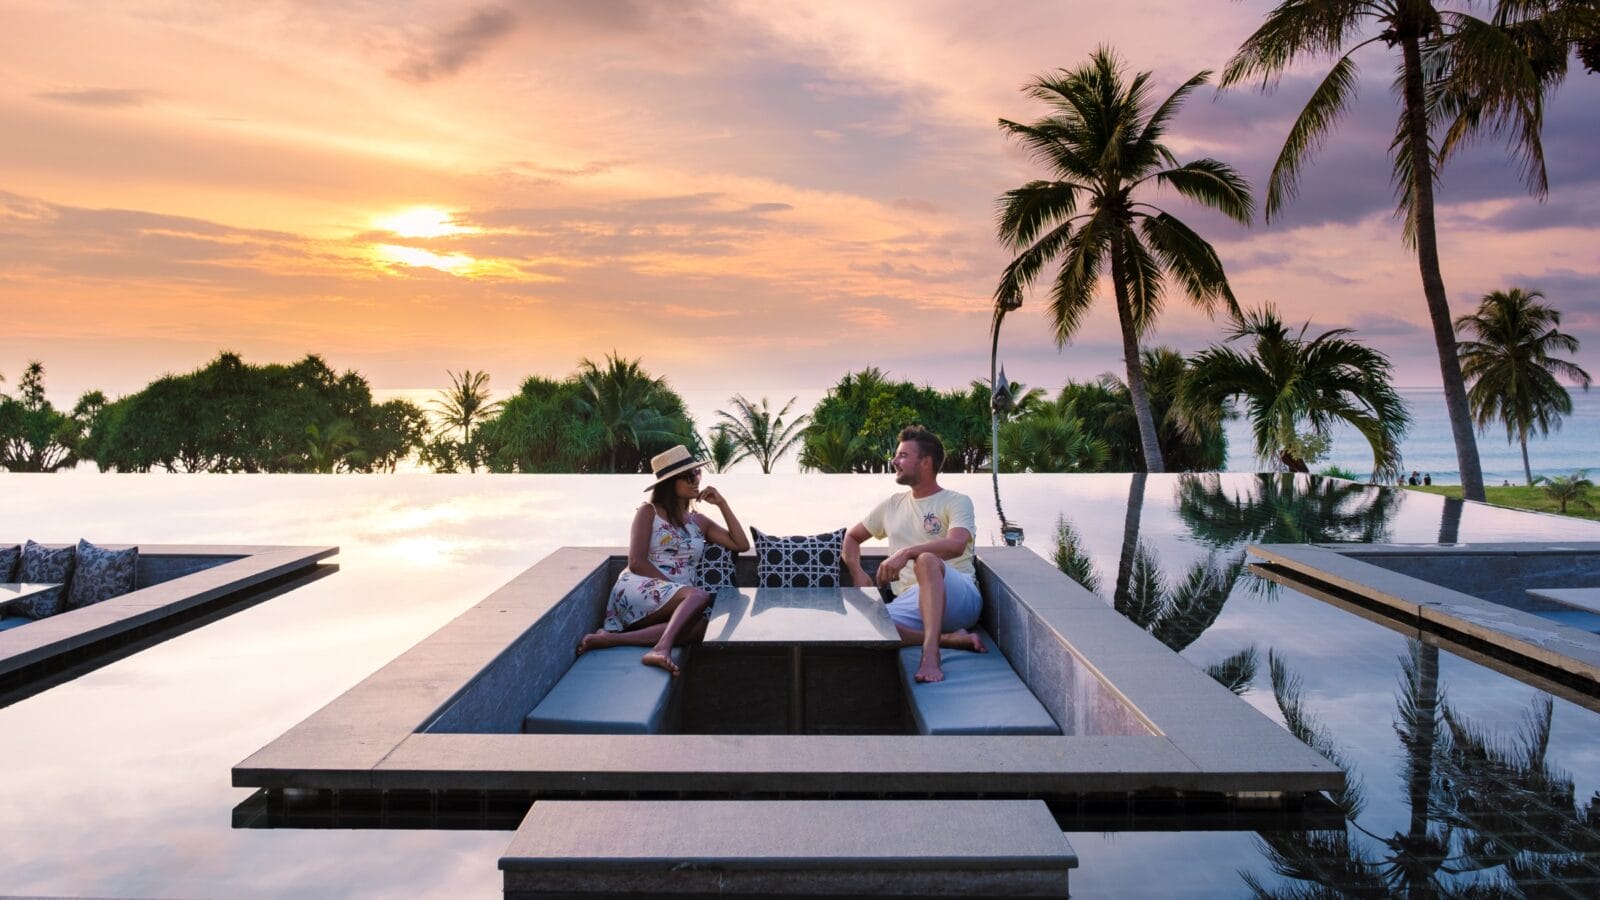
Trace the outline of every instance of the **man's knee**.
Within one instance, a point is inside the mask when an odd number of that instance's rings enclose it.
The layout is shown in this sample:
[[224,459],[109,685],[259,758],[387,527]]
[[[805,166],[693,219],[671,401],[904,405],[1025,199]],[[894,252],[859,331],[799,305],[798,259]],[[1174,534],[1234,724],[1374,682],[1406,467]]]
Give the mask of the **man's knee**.
[[920,582],[932,580],[942,581],[944,573],[944,562],[942,558],[931,552],[924,552],[917,556],[914,563],[916,573]]

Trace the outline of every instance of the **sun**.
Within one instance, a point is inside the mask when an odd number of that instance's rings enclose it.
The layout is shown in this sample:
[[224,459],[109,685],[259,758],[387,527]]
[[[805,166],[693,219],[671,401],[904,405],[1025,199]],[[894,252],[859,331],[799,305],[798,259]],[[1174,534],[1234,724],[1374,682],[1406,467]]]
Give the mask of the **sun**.
[[372,223],[374,227],[401,237],[412,238],[430,238],[475,232],[479,229],[459,225],[455,221],[455,213],[449,210],[430,206],[417,206],[373,218]]

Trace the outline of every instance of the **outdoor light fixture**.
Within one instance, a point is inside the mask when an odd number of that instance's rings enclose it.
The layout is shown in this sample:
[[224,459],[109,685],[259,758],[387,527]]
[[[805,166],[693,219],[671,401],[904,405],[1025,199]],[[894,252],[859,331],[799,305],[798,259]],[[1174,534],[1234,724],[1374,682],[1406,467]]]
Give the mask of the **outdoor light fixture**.
[[991,461],[993,486],[997,513],[1000,520],[1002,537],[1007,546],[1021,546],[1024,536],[1022,525],[1008,521],[1002,508],[998,483],[1000,447],[998,437],[999,417],[1013,408],[1015,401],[1003,368],[998,361],[998,341],[1001,324],[1006,313],[1019,309],[1023,301],[1019,293],[1004,295],[996,299],[995,310],[991,331]]

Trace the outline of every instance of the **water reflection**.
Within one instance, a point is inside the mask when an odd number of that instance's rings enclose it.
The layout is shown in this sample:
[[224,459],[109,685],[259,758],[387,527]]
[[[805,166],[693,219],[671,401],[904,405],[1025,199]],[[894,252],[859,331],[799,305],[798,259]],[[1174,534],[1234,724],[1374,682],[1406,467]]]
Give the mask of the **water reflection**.
[[[496,860],[510,838],[505,832],[230,830],[230,810],[249,793],[228,786],[228,769],[560,545],[621,546],[643,485],[638,478],[593,476],[6,476],[6,539],[47,541],[337,544],[340,572],[0,710],[0,885],[14,893],[83,896],[476,896],[499,892]],[[1597,525],[1301,476],[1001,476],[1007,515],[1045,527],[1062,517],[1075,532],[1068,551],[1121,602],[1198,666],[1218,666],[1255,647],[1256,671],[1235,663],[1231,678],[1245,701],[1290,728],[1293,709],[1312,717],[1360,788],[1361,804],[1345,827],[1312,832],[1292,845],[1285,832],[1214,831],[1215,823],[1144,815],[1145,832],[1095,830],[1070,836],[1082,860],[1072,879],[1078,896],[1233,896],[1250,892],[1248,877],[1275,895],[1336,894],[1333,884],[1385,894],[1392,868],[1418,866],[1411,883],[1460,894],[1473,884],[1536,895],[1541,879],[1564,879],[1572,894],[1597,893],[1577,880],[1594,862],[1595,792],[1600,786],[1600,715],[1447,652],[1437,652],[1437,735],[1407,746],[1397,730],[1410,647],[1403,635],[1291,590],[1266,595],[1255,576],[1226,571],[1251,540],[1598,540]],[[889,476],[718,475],[713,480],[752,524],[772,533],[819,533],[852,523],[895,488]],[[1450,839],[1444,861],[1432,869],[1432,849],[1398,852],[1388,842],[1425,834]],[[1299,680],[1296,704],[1280,705],[1271,672],[1274,658]],[[1310,880],[1280,873],[1269,842],[1297,851]],[[999,517],[979,503],[978,544],[1000,544]],[[988,474],[941,479],[976,499],[992,489]],[[1427,779],[1413,779],[1408,746],[1429,746]],[[1055,551],[1041,526],[1028,547],[1047,558]]]

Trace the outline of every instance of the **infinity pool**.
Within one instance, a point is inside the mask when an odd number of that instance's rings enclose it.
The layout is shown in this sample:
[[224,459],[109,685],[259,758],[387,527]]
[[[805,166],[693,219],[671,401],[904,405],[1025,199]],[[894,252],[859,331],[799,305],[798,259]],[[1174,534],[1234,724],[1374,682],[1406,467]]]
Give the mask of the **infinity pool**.
[[[507,831],[233,829],[230,813],[250,792],[229,786],[230,768],[559,545],[621,545],[646,478],[584,476],[6,476],[6,533],[47,542],[337,544],[340,571],[0,710],[0,893],[112,896],[498,896]],[[1551,686],[1558,696],[1373,620],[1257,578],[1242,566],[1245,543],[1347,540],[1432,541],[1600,540],[1599,525],[1345,483],[1247,475],[1201,476],[1003,476],[1006,514],[1027,527],[1027,547],[1051,558],[1058,519],[1076,529],[1080,564],[1094,573],[1107,602],[1347,767],[1353,789],[1334,799],[1350,814],[1341,827],[1289,831],[1271,821],[1158,809],[1059,811],[1082,862],[1071,878],[1075,896],[1282,896],[1317,888],[1373,893],[1475,884],[1513,895],[1593,896],[1600,887],[1600,724],[1599,701]],[[814,533],[853,523],[894,486],[887,476],[712,476],[746,523],[774,533]],[[999,542],[990,479],[961,475],[945,482],[972,495],[979,510],[979,544]]]

